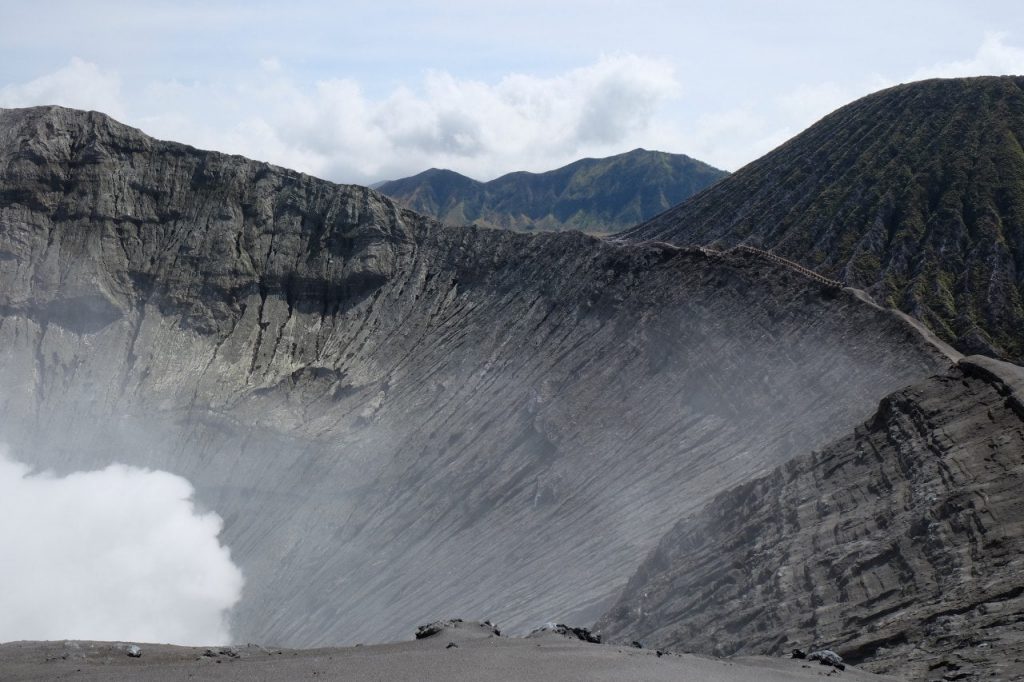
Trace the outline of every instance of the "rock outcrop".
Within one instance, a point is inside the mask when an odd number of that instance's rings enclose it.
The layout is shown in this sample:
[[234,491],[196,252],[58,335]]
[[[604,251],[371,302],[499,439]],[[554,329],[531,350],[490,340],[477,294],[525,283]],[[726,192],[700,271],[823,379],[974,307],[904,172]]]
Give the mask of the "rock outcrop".
[[499,628],[489,621],[479,622],[467,622],[462,619],[456,618],[435,621],[419,626],[414,633],[415,640],[427,639],[441,634],[450,635],[457,634],[459,639],[500,637],[502,633]]
[[740,243],[768,249],[854,287],[865,289],[878,301],[914,315],[963,352],[999,356],[1018,362],[1024,361],[1024,149],[1024,76],[923,81],[887,89],[844,106],[780,147],[693,198],[624,234],[628,240],[659,239],[682,245],[733,246]]
[[199,503],[224,517],[223,538],[246,575],[245,591],[231,623],[237,640],[305,646],[399,639],[440,612],[494,618],[513,633],[545,621],[586,622],[598,615],[661,535],[716,493],[769,471],[787,458],[836,437],[867,416],[880,396],[947,368],[950,359],[905,320],[862,299],[745,252],[720,254],[656,244],[622,246],[573,233],[531,235],[496,230],[449,228],[411,212],[367,188],[336,185],[270,165],[158,141],[100,115],[50,107],[0,112],[0,436],[19,458],[63,472],[121,462],[170,470],[195,483]]
[[1024,368],[981,357],[968,357],[955,368],[882,399],[876,414],[851,434],[820,451],[791,460],[764,477],[720,494],[705,509],[680,521],[649,556],[597,628],[608,640],[624,642],[641,637],[652,645],[681,650],[721,654],[782,653],[809,642],[835,650],[845,661],[877,672],[896,671],[913,679],[1012,679],[1024,673],[1024,506],[1020,494],[1024,479]]
[[541,627],[533,630],[527,637],[530,638],[540,638],[551,635],[569,638],[595,644],[600,644],[601,640],[600,636],[594,635],[588,628],[576,627],[560,623],[549,623]]

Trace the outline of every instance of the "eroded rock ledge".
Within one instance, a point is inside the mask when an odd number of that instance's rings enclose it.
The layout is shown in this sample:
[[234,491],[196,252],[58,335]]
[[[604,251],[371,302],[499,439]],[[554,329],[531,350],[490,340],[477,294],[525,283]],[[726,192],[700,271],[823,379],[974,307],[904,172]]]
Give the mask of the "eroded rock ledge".
[[705,509],[681,521],[659,544],[633,577],[616,605],[601,620],[597,629],[612,642],[639,638],[653,646],[717,654],[778,653],[809,642],[831,646],[848,661],[876,671],[897,671],[918,680],[950,673],[968,678],[991,674],[1001,677],[1024,672],[1024,510],[1020,494],[1024,480],[1024,412],[1021,407],[1024,372],[1019,366],[971,355],[950,371],[883,398],[875,415],[848,436],[822,450],[784,464],[768,475],[719,495]]

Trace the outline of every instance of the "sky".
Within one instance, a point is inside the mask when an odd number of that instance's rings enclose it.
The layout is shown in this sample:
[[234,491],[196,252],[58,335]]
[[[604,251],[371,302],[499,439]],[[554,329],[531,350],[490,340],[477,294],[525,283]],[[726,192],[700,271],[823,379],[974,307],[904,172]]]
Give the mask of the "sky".
[[6,0],[0,4],[0,108],[52,104],[103,111],[154,136],[268,161],[339,182],[366,184],[407,176],[434,167],[449,168],[484,181],[515,170],[545,171],[584,157],[603,157],[640,147],[687,154],[730,172],[757,158],[843,104],[890,85],[926,78],[1024,73],[1024,3],[1010,1],[864,0],[855,3],[802,0],[690,2],[580,1],[313,2],[193,2]]

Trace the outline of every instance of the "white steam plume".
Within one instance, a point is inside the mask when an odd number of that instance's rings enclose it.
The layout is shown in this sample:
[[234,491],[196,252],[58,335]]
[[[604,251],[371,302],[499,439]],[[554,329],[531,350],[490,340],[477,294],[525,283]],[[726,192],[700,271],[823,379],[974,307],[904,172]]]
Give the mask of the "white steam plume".
[[30,473],[30,468],[9,458],[5,448],[0,449],[0,641],[55,639],[125,640],[190,644],[221,644],[230,641],[225,613],[240,599],[243,577],[231,560],[229,550],[217,541],[223,523],[215,513],[198,513],[191,500],[193,489],[187,480],[173,474],[114,464],[100,471],[78,472],[60,478],[50,473]]

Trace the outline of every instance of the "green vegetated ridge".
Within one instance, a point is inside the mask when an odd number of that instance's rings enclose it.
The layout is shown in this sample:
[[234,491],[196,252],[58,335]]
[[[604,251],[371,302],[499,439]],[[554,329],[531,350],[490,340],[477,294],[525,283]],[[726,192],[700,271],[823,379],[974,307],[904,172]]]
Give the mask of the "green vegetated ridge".
[[766,248],[871,293],[878,301],[913,314],[962,351],[1024,361],[1024,171],[1024,77],[981,77],[920,82],[894,87],[863,98],[841,108],[780,147],[690,200],[623,234],[627,238],[728,246],[740,243]]
[[638,149],[604,159],[583,159],[558,169],[543,173],[513,172],[488,182],[480,182],[450,170],[432,169],[411,177],[382,183],[375,188],[411,209],[454,225],[475,223],[482,226],[521,230],[556,230],[575,229],[598,233],[616,232],[649,218],[706,188],[729,174],[684,155]]

